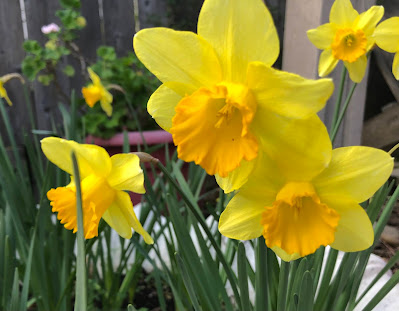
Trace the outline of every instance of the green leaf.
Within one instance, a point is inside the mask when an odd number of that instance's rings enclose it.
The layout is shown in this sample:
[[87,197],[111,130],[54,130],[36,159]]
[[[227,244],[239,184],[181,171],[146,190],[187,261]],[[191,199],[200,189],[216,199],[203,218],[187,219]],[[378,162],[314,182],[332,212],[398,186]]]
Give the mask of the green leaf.
[[38,81],[44,85],[47,86],[53,81],[54,77],[54,75],[52,74],[44,74],[46,75],[42,75],[38,76]]
[[29,55],[23,60],[22,65],[22,71],[25,76],[30,80],[34,80],[39,72],[45,68],[46,66],[45,62],[38,57],[32,56],[33,55]]
[[28,40],[23,43],[23,47],[27,53],[28,52],[31,53],[35,55],[40,55],[43,49],[42,48],[37,41],[33,40]]
[[107,61],[112,61],[116,60],[116,53],[114,48],[113,47],[105,46],[100,46],[97,50],[97,55],[101,58]]
[[72,8],[79,9],[81,6],[80,0],[60,0],[61,5],[65,8]]
[[75,74],[75,69],[70,65],[68,65],[63,68],[63,72],[69,77],[73,77]]

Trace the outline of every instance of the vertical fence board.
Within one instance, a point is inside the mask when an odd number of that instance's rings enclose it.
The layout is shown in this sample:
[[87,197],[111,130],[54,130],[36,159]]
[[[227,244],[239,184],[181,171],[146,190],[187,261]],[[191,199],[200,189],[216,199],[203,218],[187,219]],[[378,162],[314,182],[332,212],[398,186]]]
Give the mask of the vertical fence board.
[[[23,35],[22,25],[19,1],[0,1],[0,38],[2,38],[2,43],[0,46],[0,76],[13,72],[19,72],[21,62],[25,55],[25,54],[21,47],[24,40]],[[17,135],[17,141],[18,143],[22,142],[22,130],[29,130],[28,116],[24,113],[26,110],[25,101],[20,81],[16,80],[13,80],[4,85],[12,102],[14,106],[6,108],[12,124]],[[6,145],[8,142],[3,125],[3,121],[0,121],[0,126],[2,137],[4,138]]]
[[[163,0],[138,0],[140,29],[152,27],[164,26],[169,25],[168,10],[167,1]],[[138,29],[135,30],[138,31]]]
[[[297,73],[309,78],[318,78],[317,71],[320,51],[310,43],[306,35],[306,31],[316,27],[329,21],[329,13],[334,0],[327,0],[319,1],[305,0],[300,2],[293,0],[287,0],[287,8],[286,12],[283,67],[285,70]],[[335,146],[346,145],[360,145],[363,122],[363,118],[367,85],[367,72],[365,77],[356,90],[353,97],[342,126],[337,136],[336,142]],[[329,100],[324,110],[319,114],[321,118],[329,128],[331,123],[337,91],[336,90],[333,97]],[[363,12],[372,5],[373,0],[352,0],[354,6],[359,12]],[[339,88],[340,73],[342,69],[342,64],[339,64],[333,72],[328,76],[334,80],[335,88]],[[349,90],[350,86],[352,82],[348,78],[345,85],[344,92],[344,99]]]
[[133,50],[132,41],[135,30],[135,21],[133,0],[104,0],[103,5],[106,44],[114,47],[118,56],[123,56]]
[[[69,83],[69,79],[59,72],[55,73],[58,81],[57,85],[53,82],[48,86],[44,86],[36,81],[32,83],[37,120],[38,128],[41,129],[51,129],[52,123],[59,124],[61,119],[58,106],[60,102],[67,102],[60,96],[60,90],[68,96],[70,92]],[[59,0],[50,0],[46,1],[38,0],[25,0],[26,18],[28,29],[28,40],[37,40],[41,45],[45,44],[47,38],[41,31],[41,26],[53,23],[60,25],[59,17],[56,17],[55,13],[60,7]]]

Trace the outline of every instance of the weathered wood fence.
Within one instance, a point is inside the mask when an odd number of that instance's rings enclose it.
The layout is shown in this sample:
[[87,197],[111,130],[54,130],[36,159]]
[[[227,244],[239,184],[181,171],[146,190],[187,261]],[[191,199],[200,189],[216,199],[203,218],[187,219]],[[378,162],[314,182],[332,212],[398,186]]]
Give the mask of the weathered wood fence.
[[[157,26],[171,26],[176,29],[195,30],[199,10],[204,0],[82,0],[81,14],[87,19],[87,25],[80,33],[78,43],[85,58],[94,62],[96,58],[96,49],[101,45],[109,45],[115,47],[118,56],[132,50],[132,38],[138,25],[142,28]],[[328,12],[334,0],[265,0],[271,10],[281,39],[281,54],[277,65],[288,71],[299,73],[309,78],[317,78],[317,67],[319,51],[306,39],[306,31],[328,21]],[[36,40],[43,44],[47,38],[41,33],[41,26],[54,22],[60,24],[55,12],[60,9],[59,0],[0,0],[0,76],[7,73],[20,71],[20,65],[25,55],[22,46],[25,39]],[[58,104],[61,99],[53,85],[47,87],[35,82],[30,84],[32,103],[39,129],[51,129],[51,118],[58,115]],[[350,108],[338,141],[339,144],[360,144],[367,83],[366,78],[356,91],[354,102]],[[19,81],[12,81],[7,84],[7,90],[14,103],[14,107],[8,107],[10,117],[15,128],[28,130],[29,126],[24,97]],[[69,93],[73,88],[79,93],[84,82],[78,77],[68,78],[63,76],[60,82],[65,93]],[[329,125],[332,114],[334,97],[320,117]],[[373,0],[353,0],[354,6],[362,12],[372,4]],[[78,61],[69,57],[64,61],[79,69]],[[26,20],[22,21],[21,8],[25,13]],[[337,71],[332,75],[337,86]],[[185,16],[185,22],[181,22],[178,16]],[[0,130],[3,131],[1,123]]]

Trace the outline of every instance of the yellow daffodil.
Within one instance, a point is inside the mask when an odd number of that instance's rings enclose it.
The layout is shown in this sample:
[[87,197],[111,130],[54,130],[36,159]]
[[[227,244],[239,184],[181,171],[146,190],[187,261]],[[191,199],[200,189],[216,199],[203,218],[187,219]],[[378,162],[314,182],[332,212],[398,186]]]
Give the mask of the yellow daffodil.
[[376,26],[384,14],[384,8],[381,6],[373,6],[368,10],[360,14],[354,9],[350,0],[336,0],[333,4],[330,12],[329,23],[324,24],[315,29],[311,29],[307,33],[309,40],[319,49],[325,50],[320,54],[319,67],[319,75],[322,77],[327,76],[336,66],[339,61],[342,60],[349,73],[351,80],[358,83],[363,79],[367,66],[367,53],[373,46],[375,42],[373,35]]
[[9,106],[12,106],[12,103],[9,97],[5,88],[4,89],[4,84],[10,80],[14,78],[18,78],[23,83],[25,82],[21,75],[16,73],[13,73],[5,75],[1,77],[0,78],[0,98],[4,98],[6,102],[7,102]]
[[100,78],[91,68],[87,68],[92,82],[88,87],[82,87],[82,93],[85,100],[88,106],[93,107],[99,100],[101,105],[101,106],[104,111],[108,116],[112,116],[112,108],[111,104],[113,99],[113,97],[102,84]]
[[[268,246],[286,262],[313,253],[322,245],[329,245],[335,249],[347,252],[359,251],[370,247],[373,242],[373,227],[365,211],[359,204],[372,196],[391,174],[393,167],[393,160],[388,153],[374,148],[358,146],[338,148],[331,151],[331,146],[318,142],[310,144],[306,154],[295,154],[283,149],[280,158],[297,159],[295,166],[287,166],[281,161],[275,162],[264,155],[248,181],[229,203],[219,219],[219,231],[227,237],[242,240],[252,239],[263,235]],[[318,166],[314,155],[323,153],[331,156],[329,163],[320,162]],[[294,135],[293,139],[303,139]]]
[[322,108],[333,91],[333,83],[327,79],[313,81],[296,75],[271,68],[279,53],[279,42],[275,26],[269,11],[261,0],[234,1],[230,0],[205,0],[200,13],[198,23],[198,34],[164,28],[143,29],[134,36],[134,48],[138,57],[163,83],[150,98],[148,104],[148,111],[160,126],[167,131],[171,132],[180,158],[188,162],[193,161],[203,167],[209,175],[215,175],[221,187],[226,191],[237,189],[244,181],[253,168],[255,159],[268,142],[288,138],[281,138],[280,129],[293,119],[309,118]]
[[391,53],[395,53],[392,67],[392,71],[396,79],[399,80],[399,17],[393,17],[384,21],[378,25],[376,29],[374,34],[377,45],[382,49],[386,51]]
[[[129,196],[125,191],[130,191],[138,193],[144,193],[143,178],[143,173],[139,165],[139,158],[133,154],[117,154],[111,157],[103,148],[95,145],[81,144],[68,140],[52,137],[41,140],[42,150],[49,160],[63,170],[72,175],[73,171],[71,152],[75,152],[78,162],[81,179],[82,198],[84,225],[84,235],[87,240],[98,235],[98,227],[101,217],[121,236],[127,239],[132,237],[132,228],[143,237],[146,243],[152,244],[153,240],[141,225],[134,212],[132,203]],[[58,213],[58,218],[65,227],[75,233],[77,228],[76,187],[72,178],[72,182],[66,186],[49,190],[47,196],[51,203],[52,211]]]

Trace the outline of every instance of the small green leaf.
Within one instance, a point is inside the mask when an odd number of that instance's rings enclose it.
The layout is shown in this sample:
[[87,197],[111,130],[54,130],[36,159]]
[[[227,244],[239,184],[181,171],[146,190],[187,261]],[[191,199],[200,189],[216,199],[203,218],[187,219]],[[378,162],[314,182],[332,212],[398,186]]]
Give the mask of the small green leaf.
[[43,49],[42,48],[37,41],[33,40],[28,40],[24,42],[23,47],[25,50],[26,51],[35,55],[40,55]]
[[69,77],[73,77],[75,74],[75,69],[70,65],[68,65],[63,68],[63,72]]

